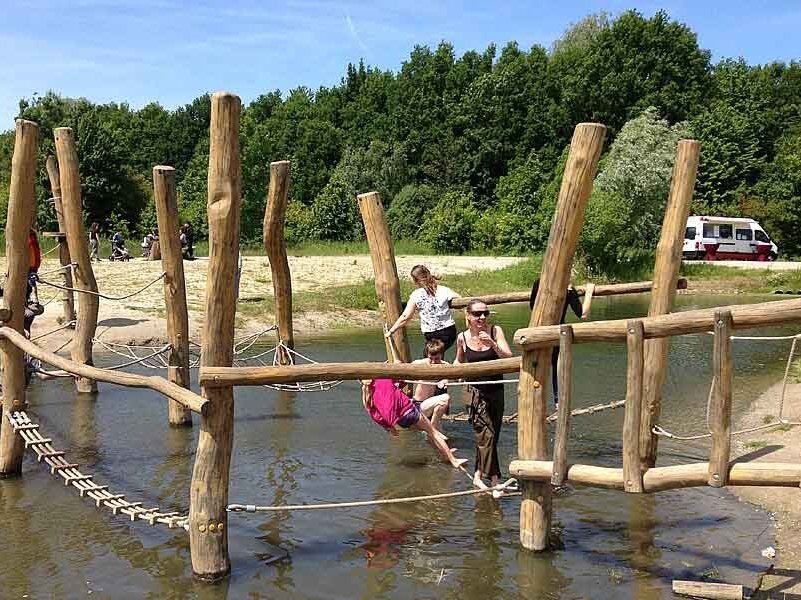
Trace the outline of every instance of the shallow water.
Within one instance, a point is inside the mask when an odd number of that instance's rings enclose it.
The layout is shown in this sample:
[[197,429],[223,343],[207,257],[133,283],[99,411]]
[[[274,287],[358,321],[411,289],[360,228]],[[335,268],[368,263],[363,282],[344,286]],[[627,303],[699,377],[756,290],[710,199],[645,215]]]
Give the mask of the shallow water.
[[[209,586],[192,579],[187,533],[135,523],[100,511],[54,479],[28,455],[23,478],[0,482],[0,597],[52,597],[348,598],[668,598],[671,579],[710,577],[751,585],[766,563],[759,551],[773,541],[768,516],[721,489],[700,488],[640,496],[587,488],[574,488],[554,498],[554,533],[558,550],[539,555],[521,551],[518,542],[518,501],[468,497],[445,502],[285,514],[234,514],[228,519],[233,575],[221,584]],[[350,382],[325,393],[286,394],[259,388],[240,388],[236,394],[235,444],[230,489],[230,502],[265,504],[305,503],[440,493],[465,488],[466,478],[438,462],[418,434],[406,434],[394,442],[361,411],[357,384]],[[186,511],[197,432],[166,427],[166,405],[157,394],[102,385],[98,398],[76,397],[71,381],[35,382],[30,391],[30,416],[69,458],[130,499],[172,510]],[[662,424],[675,432],[696,433],[703,429],[711,365],[712,336],[674,338]],[[625,397],[625,345],[584,343],[575,347],[574,404],[581,406]],[[782,376],[788,342],[735,343],[735,413],[746,409],[750,400]],[[620,464],[622,409],[572,420],[570,455],[572,461],[611,466]],[[298,349],[318,360],[376,360],[384,351],[378,331],[358,331],[302,341]],[[647,296],[594,300],[593,319],[620,318],[645,314]],[[661,441],[660,464],[705,460],[707,444]],[[528,311],[521,306],[500,308],[495,318],[509,336],[527,322]],[[472,459],[472,436],[468,423],[447,423],[451,443]],[[515,454],[516,428],[510,425],[503,430],[500,448],[504,468]],[[719,296],[679,296],[681,310],[724,303]],[[515,411],[514,385],[507,390],[506,413]],[[765,300],[738,296],[732,302]],[[271,558],[285,555],[287,559],[266,564]]]

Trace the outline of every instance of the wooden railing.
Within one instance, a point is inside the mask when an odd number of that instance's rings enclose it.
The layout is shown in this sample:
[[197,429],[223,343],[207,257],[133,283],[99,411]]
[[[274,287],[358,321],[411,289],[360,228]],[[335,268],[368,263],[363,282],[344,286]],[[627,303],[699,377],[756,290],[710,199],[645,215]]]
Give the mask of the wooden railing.
[[[632,320],[607,321],[550,327],[527,328],[516,331],[515,340],[525,348],[548,346],[558,342],[560,346],[558,370],[560,399],[552,460],[513,460],[510,465],[510,474],[521,479],[548,481],[557,486],[567,482],[639,493],[705,485],[720,487],[728,485],[798,487],[801,483],[801,464],[773,463],[748,464],[731,461],[731,417],[733,378],[731,331],[769,325],[778,325],[801,322],[801,299],[705,309]],[[643,393],[644,339],[661,338],[709,331],[714,332],[713,369],[713,389],[709,401],[708,421],[711,443],[708,462],[664,467],[647,468],[647,457],[642,456],[639,440],[652,432],[640,432],[642,411],[648,410]],[[573,342],[623,342],[627,343],[627,388],[622,440],[622,469],[569,463],[567,452],[572,397],[571,380]]]

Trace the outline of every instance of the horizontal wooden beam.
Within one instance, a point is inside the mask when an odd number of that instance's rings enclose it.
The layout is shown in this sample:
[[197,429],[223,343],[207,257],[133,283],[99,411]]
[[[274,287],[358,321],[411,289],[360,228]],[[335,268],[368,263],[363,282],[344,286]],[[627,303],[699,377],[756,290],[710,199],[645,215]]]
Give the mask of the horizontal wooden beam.
[[[529,302],[530,296],[530,290],[519,291],[478,296],[455,297],[450,305],[454,308],[464,308],[470,300],[477,299],[488,305],[523,302]],[[641,281],[617,284],[596,285],[593,292],[593,297],[644,293],[652,290],[652,281]],[[687,281],[684,277],[678,280],[677,289],[686,289]],[[579,296],[583,296],[587,290],[583,285],[575,288]]]
[[[729,465],[728,486],[798,487],[801,480],[801,464],[760,462],[758,463],[736,462]],[[654,492],[691,487],[699,487],[708,485],[708,462],[652,468],[646,471],[643,477],[643,492]],[[623,469],[576,464],[568,466],[567,479],[570,483],[606,488],[624,490]],[[551,461],[516,460],[511,462],[509,470],[511,476],[523,479],[551,480],[553,467]]]
[[159,376],[145,376],[137,374],[108,370],[76,362],[43,349],[9,327],[0,327],[0,338],[5,339],[28,354],[45,363],[77,376],[129,387],[150,389],[158,392],[197,413],[202,414],[208,405],[208,400]]
[[[789,300],[723,307],[731,311],[733,321],[732,326],[735,330],[797,322],[801,322],[801,299]],[[708,308],[643,318],[645,338],[650,339],[707,332],[714,329],[714,315],[718,307]],[[605,321],[583,322],[573,324],[575,343],[597,342],[625,342],[627,333],[626,319]],[[559,345],[559,325],[531,328],[523,328],[515,331],[514,342],[526,350],[542,347]]]
[[452,365],[446,364],[435,365],[421,364],[370,362],[351,362],[255,367],[201,367],[199,375],[200,385],[206,387],[254,386],[268,384],[386,378],[398,380],[415,380],[464,379],[469,381],[473,378],[519,372],[520,366],[520,357],[513,357],[477,363]]

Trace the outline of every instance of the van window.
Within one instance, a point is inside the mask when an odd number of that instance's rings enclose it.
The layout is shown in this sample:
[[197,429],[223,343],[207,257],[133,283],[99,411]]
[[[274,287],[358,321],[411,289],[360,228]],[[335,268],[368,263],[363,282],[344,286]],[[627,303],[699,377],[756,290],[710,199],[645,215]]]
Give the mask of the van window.
[[719,227],[719,238],[724,239],[731,239],[733,232],[733,226],[730,224],[720,224]]
[[696,236],[696,228],[694,227],[687,227],[685,231],[685,234],[684,239],[687,240],[694,240]]
[[715,225],[707,223],[703,224],[703,238],[714,238],[718,237],[717,234]]
[[764,231],[760,230],[755,230],[754,233],[755,239],[760,242],[769,243],[770,243],[770,239]]
[[752,231],[749,229],[741,229],[737,228],[736,231],[736,240],[747,241],[751,241],[753,238]]

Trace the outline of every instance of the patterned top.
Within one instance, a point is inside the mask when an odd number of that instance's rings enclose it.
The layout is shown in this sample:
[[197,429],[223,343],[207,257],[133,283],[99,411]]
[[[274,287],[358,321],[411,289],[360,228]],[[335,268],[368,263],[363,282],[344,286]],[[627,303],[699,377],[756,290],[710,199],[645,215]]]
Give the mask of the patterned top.
[[415,304],[420,315],[421,329],[423,333],[429,333],[450,327],[455,325],[450,306],[450,301],[459,296],[454,291],[444,285],[438,285],[434,296],[430,296],[424,288],[419,288],[413,291],[408,301]]

